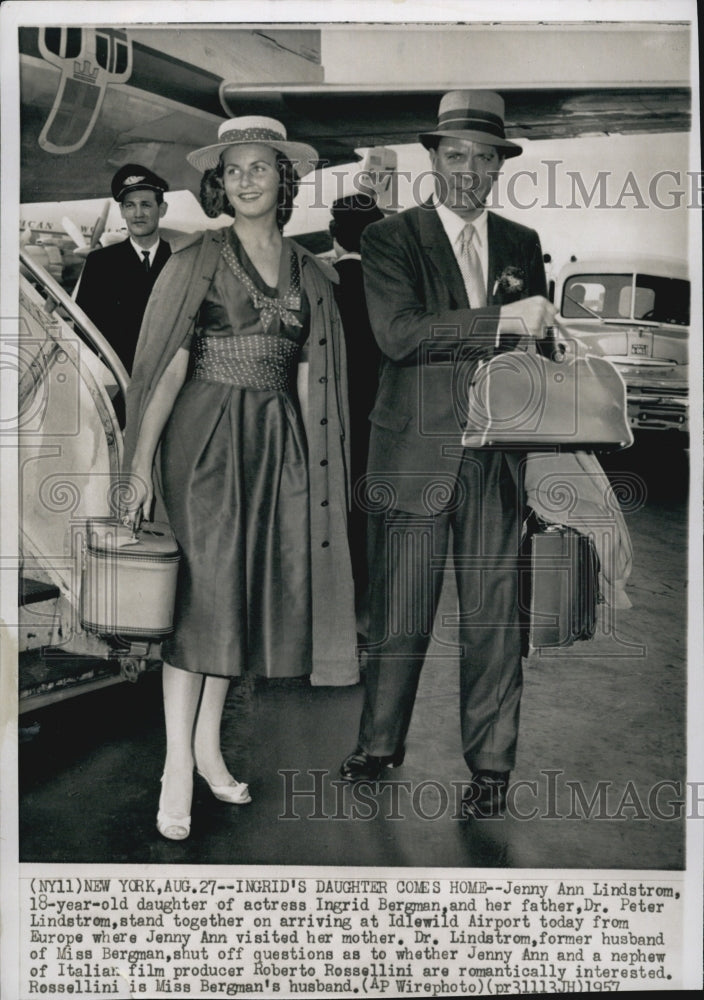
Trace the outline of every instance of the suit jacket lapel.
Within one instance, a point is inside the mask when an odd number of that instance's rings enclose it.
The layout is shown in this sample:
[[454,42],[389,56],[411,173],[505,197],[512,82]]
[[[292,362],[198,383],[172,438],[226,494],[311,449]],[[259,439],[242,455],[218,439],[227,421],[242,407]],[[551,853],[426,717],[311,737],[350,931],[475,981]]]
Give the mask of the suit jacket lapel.
[[[134,272],[143,275],[146,273],[144,269],[143,259],[137,252],[133,246],[129,238],[119,245],[123,252],[123,258],[126,265],[131,267]],[[150,273],[156,269],[159,271],[170,255],[170,247],[167,241],[160,238],[154,258],[154,261],[150,269]]]
[[[418,221],[420,241],[426,255],[452,295],[457,307],[467,309],[468,303],[464,282],[451,245],[436,211],[431,206],[428,202],[419,209]],[[507,266],[519,264],[521,259],[519,250],[512,235],[510,225],[501,217],[489,211],[487,226],[488,250],[487,305],[495,304],[494,288],[496,280]]]
[[420,213],[419,220],[420,240],[427,257],[435,268],[448,288],[458,308],[468,308],[468,302],[463,279],[455,256],[449,240],[437,213],[429,202],[419,208]]
[[128,237],[123,243],[119,245],[122,251],[123,266],[131,272],[131,276],[135,279],[144,277],[145,273],[141,257],[138,254]]
[[497,280],[506,266],[519,264],[520,259],[509,229],[501,217],[489,212],[488,217],[488,246],[487,305],[495,304],[494,289]]
[[169,257],[171,252],[170,250],[170,246],[167,241],[160,239],[155,256],[154,263],[151,269],[160,271],[166,261]]

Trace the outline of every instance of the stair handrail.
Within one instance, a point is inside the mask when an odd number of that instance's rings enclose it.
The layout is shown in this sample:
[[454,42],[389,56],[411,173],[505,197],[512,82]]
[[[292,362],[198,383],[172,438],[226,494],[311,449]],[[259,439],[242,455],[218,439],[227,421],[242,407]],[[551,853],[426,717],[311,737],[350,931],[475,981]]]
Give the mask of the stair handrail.
[[54,302],[54,306],[46,311],[51,314],[56,305],[61,305],[69,314],[72,323],[78,326],[85,338],[96,353],[100,355],[116,379],[120,390],[124,398],[130,379],[124,365],[112,346],[85,313],[55,279],[46,270],[40,263],[32,258],[24,249],[20,249],[20,260],[22,265],[43,287]]

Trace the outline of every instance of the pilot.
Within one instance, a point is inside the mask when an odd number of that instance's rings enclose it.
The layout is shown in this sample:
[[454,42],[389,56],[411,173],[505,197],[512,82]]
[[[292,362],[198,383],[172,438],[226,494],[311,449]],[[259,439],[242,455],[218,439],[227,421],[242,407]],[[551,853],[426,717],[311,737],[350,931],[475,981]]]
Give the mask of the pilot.
[[170,255],[170,245],[159,236],[159,224],[167,209],[163,194],[170,189],[167,182],[145,167],[135,164],[125,164],[114,175],[111,186],[112,196],[117,201],[129,235],[126,240],[95,251],[87,257],[81,278],[76,301],[112,346],[130,374],[141,323],[148,299],[156,279]]

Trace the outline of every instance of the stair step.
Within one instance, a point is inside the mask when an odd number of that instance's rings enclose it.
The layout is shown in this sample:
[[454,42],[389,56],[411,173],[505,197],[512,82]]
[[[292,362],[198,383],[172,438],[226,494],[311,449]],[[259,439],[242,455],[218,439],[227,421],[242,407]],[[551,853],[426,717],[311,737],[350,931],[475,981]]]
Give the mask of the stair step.
[[18,662],[19,714],[23,714],[67,698],[111,684],[121,682],[119,661],[73,654],[60,656],[57,651],[47,657],[41,655],[41,650],[28,650],[19,654]]
[[20,574],[19,581],[19,606],[25,606],[41,602],[58,598],[60,594],[59,588],[55,585],[38,581]]

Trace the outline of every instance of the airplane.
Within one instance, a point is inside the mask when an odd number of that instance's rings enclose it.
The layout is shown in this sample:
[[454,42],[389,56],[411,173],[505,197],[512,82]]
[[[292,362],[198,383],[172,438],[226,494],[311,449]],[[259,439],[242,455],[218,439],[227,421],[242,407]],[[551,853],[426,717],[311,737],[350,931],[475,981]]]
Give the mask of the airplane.
[[[38,260],[45,259],[54,247],[61,255],[58,264],[54,261],[57,278],[66,290],[74,291],[86,256],[95,250],[126,239],[127,231],[117,203],[110,198],[52,202],[37,202],[20,205],[20,247],[26,249]],[[216,228],[224,222],[205,218],[194,195],[187,191],[173,191],[166,194],[168,212],[160,229],[163,238],[169,241],[180,235],[206,228]]]
[[[400,39],[407,50],[408,76],[417,77],[417,65],[424,65],[424,86],[384,80],[378,61],[357,59],[354,81],[334,81],[335,63],[321,64],[321,48],[341,35],[318,28],[196,26],[174,30],[138,27],[20,27],[19,34],[21,109],[21,203],[104,197],[113,174],[122,163],[139,162],[170,180],[171,189],[198,192],[200,174],[184,159],[187,151],[210,142],[221,120],[245,113],[267,114],[286,122],[290,138],[312,142],[326,166],[356,162],[359,147],[390,146],[416,141],[417,133],[434,126],[439,94],[450,89],[477,85],[501,91],[507,103],[507,137],[535,139],[641,132],[687,132],[691,125],[691,95],[687,72],[689,40],[687,25],[659,24],[633,26],[627,33],[596,25],[585,39],[568,26],[545,25],[542,31],[479,24],[426,34],[401,27],[364,36],[389,45],[388,64]],[[502,65],[501,73],[513,82],[495,87],[497,40],[511,53],[511,66]],[[440,53],[431,79],[424,49]],[[354,46],[354,27],[348,27],[343,37]],[[570,54],[568,66],[558,54],[563,48]]]
[[[477,24],[435,33],[395,29],[394,41],[405,48],[405,77],[424,78],[423,88],[384,75],[387,63],[371,57],[362,42],[353,81],[329,54],[341,41],[354,42],[354,25],[336,33],[313,27],[159,27],[47,26],[21,27],[18,32],[21,106],[20,195],[28,236],[20,250],[19,413],[20,442],[21,568],[20,650],[29,661],[21,701],[21,712],[142,672],[158,653],[152,643],[115,643],[82,627],[79,569],[88,519],[115,516],[115,484],[121,473],[122,439],[113,401],[127,386],[127,375],[111,348],[58,282],[29,251],[41,230],[28,221],[56,201],[62,230],[77,256],[120,233],[107,225],[109,213],[92,202],[90,219],[72,203],[105,198],[113,174],[123,162],[140,162],[170,180],[169,202],[182,196],[193,207],[201,176],[185,161],[188,150],[211,143],[219,122],[242,113],[267,114],[286,122],[290,138],[311,142],[319,151],[322,166],[351,166],[370,171],[383,199],[396,165],[391,147],[415,142],[418,132],[434,127],[440,93],[457,87],[482,85],[502,92],[507,104],[507,136],[526,140],[612,134],[687,132],[691,126],[691,94],[687,74],[688,26],[674,24],[640,25],[628,32],[593,24],[589,38],[569,34],[578,51],[568,66],[560,56],[569,27],[548,25],[541,31],[498,25],[501,43],[511,45],[511,62],[500,67],[508,83],[497,87],[497,26]],[[210,224],[190,208],[180,223],[190,231]],[[426,48],[443,56],[432,61],[436,75],[418,71],[429,66]],[[79,657],[85,668],[68,676],[65,664]],[[40,235],[54,240],[53,222]],[[392,38],[368,36],[369,44]]]

